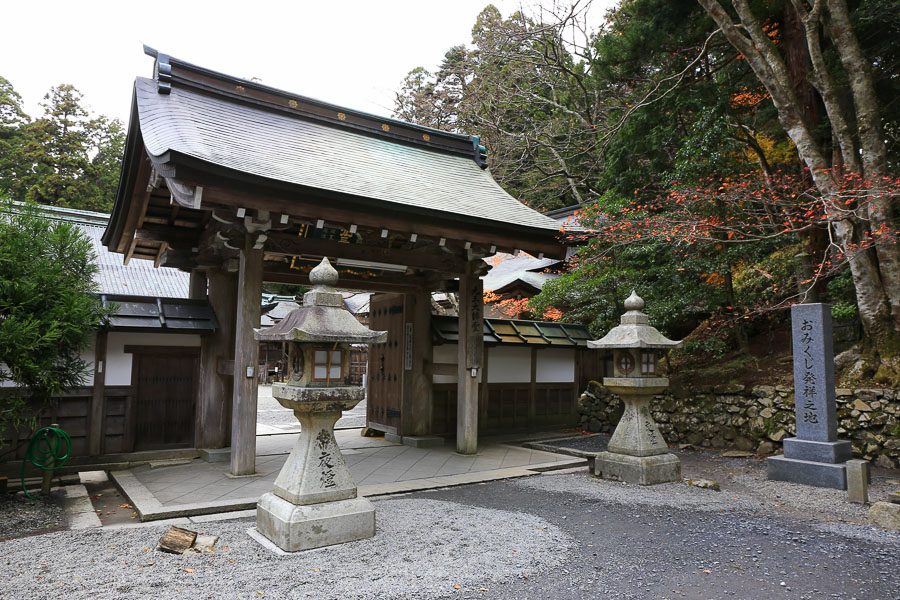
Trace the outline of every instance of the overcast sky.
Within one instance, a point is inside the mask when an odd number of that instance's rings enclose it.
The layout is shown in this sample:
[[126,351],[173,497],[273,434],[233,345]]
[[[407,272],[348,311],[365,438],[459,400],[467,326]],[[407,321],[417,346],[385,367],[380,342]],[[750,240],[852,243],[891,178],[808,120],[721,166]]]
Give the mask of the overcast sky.
[[[151,76],[152,59],[142,53],[142,43],[187,61],[236,76],[261,79],[263,83],[292,92],[383,115],[390,115],[394,95],[407,71],[418,65],[433,69],[450,46],[471,41],[471,26],[489,0],[347,0],[241,1],[157,0],[153,2],[82,0],[15,0],[2,3],[3,34],[0,38],[0,74],[12,82],[32,116],[40,115],[39,103],[51,86],[69,82],[81,91],[91,111],[127,121],[134,76]],[[521,5],[533,6],[537,0],[494,0],[505,17]],[[590,17],[598,23],[613,0],[594,0]]]

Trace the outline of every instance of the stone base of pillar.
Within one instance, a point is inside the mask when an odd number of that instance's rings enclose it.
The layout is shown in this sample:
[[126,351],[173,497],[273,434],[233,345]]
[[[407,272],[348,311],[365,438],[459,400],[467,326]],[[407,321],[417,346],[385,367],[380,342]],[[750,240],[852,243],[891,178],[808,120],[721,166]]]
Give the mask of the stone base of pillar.
[[223,448],[202,448],[198,450],[201,459],[209,463],[230,462],[231,450],[230,446]]
[[424,435],[426,436],[402,436],[390,433],[383,434],[386,441],[397,443],[401,443],[408,446],[419,448],[427,448],[442,447],[445,443],[444,437]]
[[796,438],[785,438],[784,443],[784,456],[777,456],[767,459],[767,475],[769,480],[778,480],[814,486],[845,490],[847,486],[845,462],[852,458],[852,447],[848,440],[840,440],[833,442],[821,442]]
[[845,462],[853,458],[851,442],[847,440],[838,440],[834,442],[822,442],[802,439],[796,438],[784,438],[783,443],[785,456],[793,459],[835,464]]
[[375,509],[368,499],[361,497],[345,500],[306,505],[296,505],[272,493],[267,493],[260,498],[257,507],[257,530],[283,550],[289,552],[295,552],[369,538],[375,536]]
[[783,456],[775,456],[767,459],[767,479],[772,480],[777,480],[813,486],[843,490],[847,490],[846,469],[844,463],[835,464],[790,458]]
[[602,452],[597,454],[594,464],[594,474],[600,478],[642,485],[651,485],[670,482],[681,481],[681,467],[680,460],[674,454],[668,453],[641,457],[609,452]]

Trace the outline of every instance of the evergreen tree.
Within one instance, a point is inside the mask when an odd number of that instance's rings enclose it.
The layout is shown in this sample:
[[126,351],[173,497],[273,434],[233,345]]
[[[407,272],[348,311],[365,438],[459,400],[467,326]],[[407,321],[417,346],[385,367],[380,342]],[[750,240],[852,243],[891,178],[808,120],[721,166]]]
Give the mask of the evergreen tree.
[[19,393],[0,395],[0,431],[7,431],[7,427],[19,428],[32,422],[31,417],[53,396],[63,390],[83,383],[88,368],[81,355],[106,313],[97,298],[94,277],[97,269],[91,243],[77,227],[69,223],[51,221],[41,216],[33,206],[17,207],[8,202],[0,205],[0,384],[12,382]]

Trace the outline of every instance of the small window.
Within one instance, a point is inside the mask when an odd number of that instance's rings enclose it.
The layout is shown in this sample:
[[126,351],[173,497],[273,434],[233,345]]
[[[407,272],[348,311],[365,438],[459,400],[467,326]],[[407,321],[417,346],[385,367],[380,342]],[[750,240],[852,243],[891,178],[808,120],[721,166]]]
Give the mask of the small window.
[[641,370],[642,374],[655,374],[656,358],[655,353],[649,352],[643,352],[642,355]]
[[316,350],[314,353],[314,379],[329,381],[342,379],[342,364],[341,351],[336,351]]
[[330,359],[328,379],[341,379],[341,351],[332,351],[330,354]]

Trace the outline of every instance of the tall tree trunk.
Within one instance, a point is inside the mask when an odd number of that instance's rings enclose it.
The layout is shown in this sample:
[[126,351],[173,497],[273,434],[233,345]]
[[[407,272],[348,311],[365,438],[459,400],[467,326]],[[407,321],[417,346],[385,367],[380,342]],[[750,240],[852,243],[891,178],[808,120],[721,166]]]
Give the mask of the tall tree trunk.
[[895,237],[897,228],[894,216],[893,199],[884,189],[884,182],[880,180],[887,174],[887,156],[871,65],[865,56],[853,30],[845,0],[826,0],[830,21],[829,34],[838,52],[841,62],[848,77],[857,119],[857,127],[861,150],[863,173],[871,185],[872,196],[868,203],[868,215],[872,230],[883,232],[883,238],[876,248],[884,289],[891,308],[894,331],[900,333],[900,248]]
[[850,217],[837,212],[834,205],[839,189],[820,146],[805,123],[784,62],[773,43],[762,29],[759,19],[754,16],[746,0],[732,0],[743,29],[739,28],[717,0],[697,0],[714,20],[730,43],[743,54],[754,73],[768,91],[779,116],[779,120],[796,147],[801,160],[807,165],[817,189],[822,196],[829,214],[833,218],[832,227],[839,245],[847,256],[856,292],[860,316],[867,334],[877,347],[886,344],[894,330],[887,298],[878,265],[868,251],[853,251],[859,240],[858,223]]

